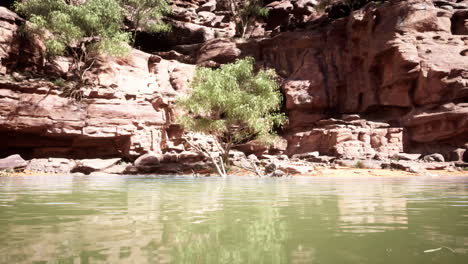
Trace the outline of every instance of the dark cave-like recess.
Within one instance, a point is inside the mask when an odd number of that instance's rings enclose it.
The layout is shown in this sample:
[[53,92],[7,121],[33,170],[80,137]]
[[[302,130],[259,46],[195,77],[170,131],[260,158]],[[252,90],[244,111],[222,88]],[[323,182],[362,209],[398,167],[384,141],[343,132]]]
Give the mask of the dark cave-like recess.
[[15,154],[20,154],[24,159],[41,158],[69,158],[74,159],[97,158],[104,158],[125,157],[124,153],[129,141],[129,137],[105,138],[71,137],[57,136],[47,136],[32,134],[13,132],[0,132],[0,138],[3,142],[0,145],[0,159]]

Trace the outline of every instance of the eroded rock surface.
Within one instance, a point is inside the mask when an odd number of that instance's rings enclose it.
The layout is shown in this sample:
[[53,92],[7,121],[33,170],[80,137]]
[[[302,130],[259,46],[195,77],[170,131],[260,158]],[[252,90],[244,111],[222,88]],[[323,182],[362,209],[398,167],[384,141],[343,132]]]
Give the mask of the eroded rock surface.
[[318,122],[315,128],[304,131],[291,134],[287,137],[288,143],[287,153],[291,155],[297,153],[308,153],[316,151],[324,155],[330,155],[342,158],[354,159],[373,158],[377,155],[385,157],[389,157],[403,151],[403,128],[394,128],[385,123],[372,122],[360,119],[349,121],[334,119],[326,119]]
[[[381,120],[396,128],[403,127],[409,140],[405,143],[405,151],[417,151],[430,154],[430,150],[423,147],[434,148],[448,157],[451,150],[465,145],[468,140],[468,105],[463,102],[468,102],[468,36],[459,25],[466,24],[468,17],[464,15],[467,8],[466,2],[445,2],[454,9],[443,8],[439,1],[412,0],[408,1],[391,1],[377,6],[372,3],[344,18],[338,19],[326,26],[313,30],[301,32],[287,32],[260,43],[261,59],[266,66],[275,68],[285,79],[283,87],[286,98],[286,108],[289,113],[291,130],[308,136],[310,140],[302,140],[298,149],[323,136],[315,136],[318,121],[332,114],[360,113],[362,117],[372,120]],[[292,146],[298,145],[298,139],[292,135],[290,142]],[[351,145],[345,148],[363,149],[362,147]],[[320,150],[325,148],[310,148],[306,151]],[[327,149],[332,146],[325,143]]]
[[193,74],[194,66],[155,58],[148,54],[133,49],[128,58],[103,59],[100,66],[89,77],[94,85],[84,91],[83,99],[79,101],[62,97],[63,87],[54,86],[50,81],[30,79],[19,82],[7,77],[0,78],[0,134],[2,141],[0,153],[22,153],[30,157],[71,157],[75,158],[122,157],[134,158],[149,151],[161,153],[168,145],[168,131],[174,119],[174,112],[170,105],[179,93],[187,89],[187,84]]

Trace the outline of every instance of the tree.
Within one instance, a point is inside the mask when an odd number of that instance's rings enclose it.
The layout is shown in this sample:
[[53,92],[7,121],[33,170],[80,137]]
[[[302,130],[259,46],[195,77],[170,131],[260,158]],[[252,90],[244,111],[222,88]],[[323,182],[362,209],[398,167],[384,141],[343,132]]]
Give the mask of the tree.
[[263,7],[263,0],[222,0],[222,2],[228,9],[231,13],[234,18],[236,25],[236,35],[240,37],[244,37],[246,31],[249,26],[254,20],[257,17],[264,17],[268,16],[269,10]]
[[216,139],[218,149],[221,154],[220,158],[212,156],[208,151],[188,140],[187,141],[191,146],[211,159],[221,177],[226,175],[225,168],[228,164],[229,153],[233,145],[255,139],[266,144],[272,143],[275,137],[274,128],[283,125],[286,121],[285,115],[279,112],[282,99],[275,73],[272,69],[254,72],[254,59],[246,58],[231,64],[226,64],[217,69],[212,69],[201,67],[197,69],[194,79],[191,84],[192,92],[188,97],[179,98],[176,105],[190,114],[179,117],[178,121],[187,131],[199,132],[211,135]]
[[132,42],[135,42],[136,35],[139,29],[142,29],[152,33],[165,32],[170,31],[171,27],[161,19],[166,15],[171,13],[171,9],[169,3],[165,0],[121,0],[121,2],[127,12],[127,18],[131,21],[133,29],[132,36]]
[[73,69],[80,82],[83,82],[84,75],[94,64],[96,56],[100,54],[117,55],[122,55],[126,53],[128,49],[129,34],[123,31],[123,10],[116,0],[89,0],[81,4],[76,1],[52,0],[29,0],[15,2],[15,9],[26,17],[29,21],[26,28],[27,31],[44,39],[48,55],[52,57],[58,55],[70,55],[73,59]]

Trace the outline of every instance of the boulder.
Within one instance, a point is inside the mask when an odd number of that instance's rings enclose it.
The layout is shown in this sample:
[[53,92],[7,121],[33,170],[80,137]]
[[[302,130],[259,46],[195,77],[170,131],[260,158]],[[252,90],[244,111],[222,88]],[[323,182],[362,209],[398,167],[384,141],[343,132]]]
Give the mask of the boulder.
[[293,160],[294,159],[298,159],[309,160],[312,158],[316,158],[320,155],[318,151],[314,151],[316,152],[310,152],[299,154],[292,155]]
[[204,43],[199,51],[197,59],[197,64],[201,64],[208,61],[213,61],[217,63],[221,63],[221,64],[234,62],[241,54],[241,50],[237,47],[236,43],[231,40],[227,39],[214,39]]
[[73,160],[62,158],[49,158],[45,159],[33,159],[29,161],[27,167],[26,165],[26,170],[33,171],[49,173],[60,174],[68,174],[76,167],[76,162]]
[[278,170],[278,169],[276,170],[272,173],[269,175],[272,177],[282,177],[286,175],[285,172],[281,171],[283,170]]
[[134,165],[140,173],[141,172],[150,172],[156,170],[154,169],[158,169],[161,162],[164,158],[161,154],[152,153],[148,153],[141,156],[135,160]]
[[314,171],[314,167],[309,165],[303,165],[293,164],[283,163],[281,164],[280,164],[278,169],[282,171],[287,174],[293,175],[298,174],[298,175],[305,174],[309,173]]
[[253,154],[249,154],[251,155],[248,155],[247,159],[253,162],[258,162],[259,160],[257,156]]
[[20,156],[21,155],[15,154],[2,159],[0,159],[0,170],[12,170],[23,169],[27,166],[27,162]]
[[383,162],[372,160],[336,160],[335,163],[341,166],[350,168],[373,169],[381,169],[383,164]]
[[402,153],[398,153],[394,155],[393,156],[394,159],[410,161],[418,160],[422,155],[420,154],[416,154]]
[[390,164],[390,168],[394,169],[407,171],[413,173],[420,173],[422,168],[421,165],[413,163],[408,163],[400,161],[398,162],[391,162]]
[[434,153],[434,154],[424,156],[423,159],[426,162],[445,162],[445,160],[444,156],[438,153]]
[[201,6],[196,10],[199,12],[205,11],[209,12],[212,12],[216,10],[216,6],[217,6],[216,0],[210,0]]
[[242,152],[241,151],[231,150],[229,153],[229,159],[237,161],[240,161],[246,159],[246,155]]
[[76,164],[74,168],[72,169],[71,173],[80,172],[85,174],[89,174],[93,172],[97,172],[102,171],[109,168],[118,163],[121,159],[122,158],[114,158],[112,159],[90,159],[76,160]]

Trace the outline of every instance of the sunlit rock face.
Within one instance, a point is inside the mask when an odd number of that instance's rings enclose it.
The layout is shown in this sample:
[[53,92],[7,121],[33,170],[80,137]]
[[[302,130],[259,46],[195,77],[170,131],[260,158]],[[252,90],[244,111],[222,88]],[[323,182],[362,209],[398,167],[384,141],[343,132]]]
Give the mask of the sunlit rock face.
[[306,131],[292,134],[287,137],[288,141],[288,146],[287,153],[291,154],[296,153],[305,153],[313,151],[318,151],[322,154],[340,157],[348,159],[375,158],[376,156],[386,158],[403,151],[403,129],[391,127],[385,123],[372,122],[361,119],[357,116],[345,116],[344,120],[338,119],[328,119],[319,121],[314,128]]
[[[260,59],[266,66],[275,68],[279,74],[285,78],[283,89],[286,99],[285,105],[290,117],[291,133],[303,133],[317,126],[317,121],[331,115],[358,113],[365,118],[387,122],[394,127],[404,127],[408,140],[405,146],[406,151],[420,150],[425,152],[440,151],[446,155],[454,147],[464,147],[468,140],[467,104],[468,96],[468,36],[465,30],[468,6],[465,1],[457,3],[447,2],[441,6],[440,2],[425,0],[412,0],[408,1],[391,1],[379,5],[371,3],[361,10],[353,12],[350,16],[335,20],[328,24],[309,31],[284,33],[260,43]],[[429,143],[433,146],[423,151],[420,146]]]
[[28,157],[108,157],[112,156],[135,157],[150,151],[161,153],[167,147],[168,141],[167,129],[174,120],[173,110],[170,106],[179,93],[187,89],[187,83],[190,78],[195,66],[164,60],[133,49],[127,58],[103,58],[97,68],[88,74],[94,86],[84,90],[83,100],[79,101],[60,96],[63,88],[54,86],[49,81],[26,80],[18,81],[4,77],[0,82],[0,133],[5,143],[0,146],[0,151],[23,153]]

